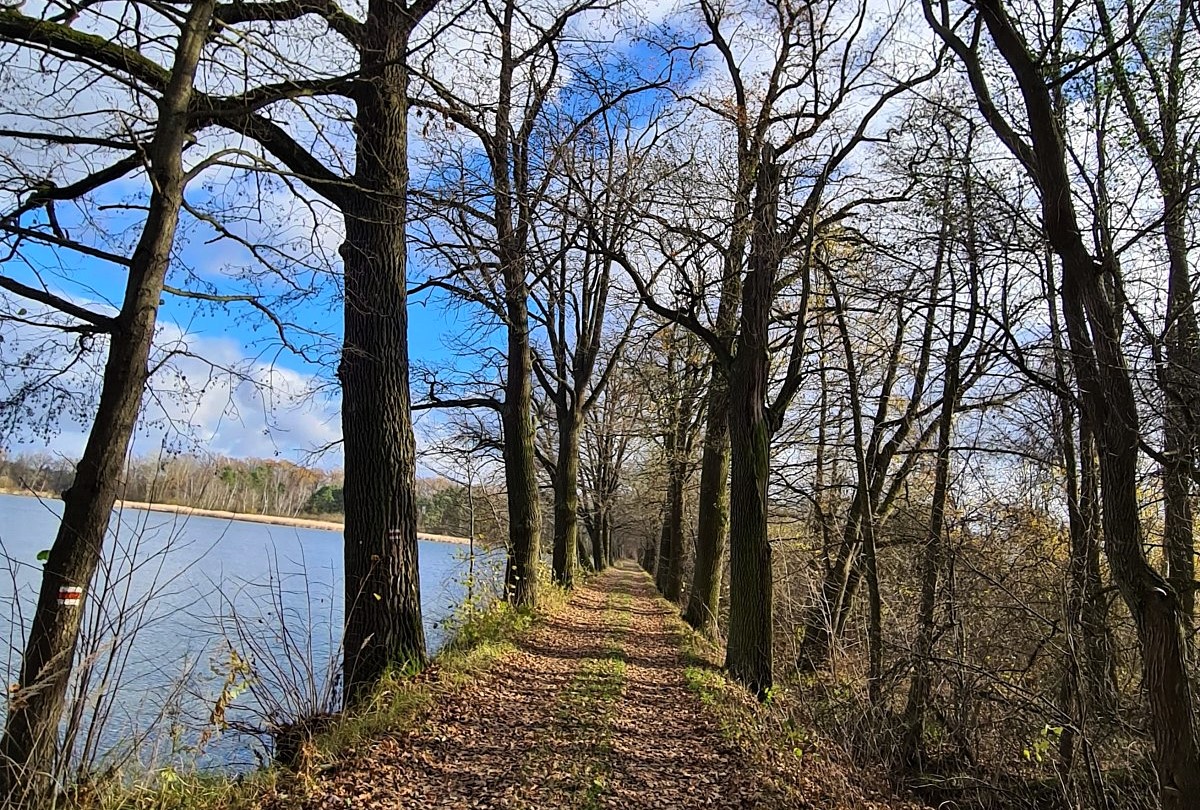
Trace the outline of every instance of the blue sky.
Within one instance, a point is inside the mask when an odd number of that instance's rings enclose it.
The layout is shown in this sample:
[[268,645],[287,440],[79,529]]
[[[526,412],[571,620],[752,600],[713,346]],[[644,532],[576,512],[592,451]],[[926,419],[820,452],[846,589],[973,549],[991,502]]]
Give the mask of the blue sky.
[[[146,414],[135,444],[135,454],[152,456],[162,448],[243,456],[279,456],[306,461],[309,450],[329,444],[339,432],[338,396],[332,373],[341,337],[341,312],[335,275],[310,276],[314,297],[279,309],[280,316],[301,327],[325,333],[320,342],[289,328],[288,339],[311,349],[301,356],[283,347],[274,324],[246,304],[211,304],[165,294],[159,316],[162,347],[185,348],[191,357],[181,357],[156,375],[153,388],[166,394],[147,397]],[[1,271],[21,282],[39,286],[99,310],[113,311],[124,293],[124,269],[102,260],[30,242],[18,258],[5,263]],[[253,264],[245,248],[208,241],[197,227],[187,226],[176,243],[180,258],[168,282],[176,286],[199,288],[189,274],[214,285],[213,291],[225,294],[246,291],[249,287],[230,278],[239,269]],[[456,311],[443,307],[438,296],[426,291],[410,302],[410,357],[414,363],[439,364],[448,358],[447,340],[458,328]],[[85,438],[85,418],[63,413],[48,436],[30,426],[7,437],[7,448],[15,452],[45,450],[77,457]],[[45,344],[52,331],[27,329],[7,333],[0,347],[0,358],[10,367],[18,353]],[[70,377],[70,384],[82,391],[98,385],[104,345],[97,345],[93,363]],[[112,219],[106,240],[115,254],[128,247],[137,227],[126,229],[118,216]],[[251,382],[236,382],[216,370],[216,377],[227,381],[212,385],[213,367],[239,369]],[[60,212],[60,222],[69,233],[83,236],[90,228]],[[314,461],[326,467],[341,464],[337,449]],[[412,279],[423,279],[425,272],[416,256],[409,269]],[[118,196],[107,191],[96,198],[99,205],[110,205]],[[27,302],[16,304],[36,316],[41,308]],[[213,390],[201,395],[196,389],[207,382]],[[264,285],[276,294],[282,289],[278,283]],[[66,348],[46,349],[47,356],[58,350],[64,357]]]
[[[235,455],[278,455],[300,459],[315,446],[327,445],[338,422],[338,398],[332,375],[341,338],[338,249],[342,232],[340,213],[323,202],[299,199],[280,179],[228,165],[240,158],[230,158],[193,179],[186,197],[192,206],[221,220],[228,237],[186,212],[176,241],[177,257],[168,284],[220,295],[256,293],[294,327],[285,337],[302,349],[300,355],[285,348],[273,323],[246,304],[203,303],[168,294],[162,299],[160,348],[185,351],[156,375],[135,452],[148,455],[163,447]],[[17,77],[15,95],[0,106],[0,118],[36,129],[38,104],[63,104],[64,126],[120,131],[129,123],[144,132],[148,124],[129,105],[128,89],[78,71],[50,91],[42,64],[10,61],[7,68]],[[123,294],[125,274],[121,266],[58,248],[26,242],[19,256],[3,263],[1,273],[88,306],[114,309]],[[140,232],[147,190],[144,174],[137,173],[105,187],[83,205],[59,204],[58,221],[74,238],[117,255],[129,256]],[[409,345],[413,366],[454,362],[453,339],[464,334],[470,347],[490,347],[499,339],[496,330],[470,330],[473,317],[445,305],[444,294],[425,292],[410,302]],[[58,152],[5,139],[4,156],[64,183],[113,161],[118,153],[75,149]],[[72,341],[47,342],[48,331],[10,325],[1,327],[0,362],[42,348],[47,368],[70,351]],[[344,119],[317,138],[305,113],[279,111],[280,119],[335,164],[353,153]],[[48,448],[72,457],[81,449],[88,412],[53,415],[54,431]],[[285,270],[280,278],[246,276],[259,263],[240,242],[273,246],[269,262]],[[97,342],[91,367],[78,367],[65,381],[83,391],[97,386],[104,345]],[[224,133],[205,131],[186,159],[245,144]],[[47,438],[28,428],[5,437],[10,450],[47,447]],[[615,21],[600,16],[590,21],[598,44],[625,36]],[[653,62],[645,46],[627,41],[612,45],[611,53]],[[421,282],[428,274],[419,255],[410,256],[409,283]],[[0,316],[25,306],[37,317],[38,307],[0,299]],[[649,19],[661,19],[673,2],[640,9]],[[320,463],[337,464],[336,452]],[[237,368],[244,380],[224,373]],[[418,134],[412,147],[417,153],[422,147]],[[475,88],[487,94],[488,81]]]

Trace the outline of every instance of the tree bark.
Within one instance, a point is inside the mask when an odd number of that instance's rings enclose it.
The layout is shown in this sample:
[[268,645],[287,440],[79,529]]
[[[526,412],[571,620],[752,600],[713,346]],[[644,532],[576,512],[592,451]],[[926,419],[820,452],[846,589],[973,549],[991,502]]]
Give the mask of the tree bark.
[[1069,360],[1070,354],[1062,344],[1058,305],[1055,299],[1051,255],[1048,248],[1046,290],[1053,344],[1055,349],[1054,364],[1056,382],[1062,392],[1058,398],[1062,425],[1061,440],[1066,482],[1069,533],[1068,594],[1065,613],[1069,632],[1078,638],[1078,646],[1071,646],[1071,667],[1083,686],[1074,690],[1078,726],[1083,729],[1090,707],[1106,715],[1116,708],[1117,696],[1116,665],[1100,571],[1100,511],[1094,435],[1086,411],[1076,413],[1076,404],[1067,392],[1068,381],[1064,356]]
[[942,393],[943,399],[935,461],[935,479],[929,520],[922,546],[920,568],[921,572],[917,635],[913,653],[913,673],[910,683],[904,716],[906,737],[906,755],[910,764],[920,769],[925,759],[924,736],[924,721],[932,684],[931,665],[934,639],[937,586],[944,555],[943,537],[949,482],[952,421],[958,386],[958,357],[956,353],[948,358]]
[[913,655],[913,672],[905,709],[906,755],[911,766],[921,768],[925,760],[924,731],[925,715],[932,688],[931,662],[933,655],[937,586],[945,555],[944,539],[946,510],[949,491],[951,445],[954,415],[960,394],[960,360],[973,332],[976,302],[973,295],[969,326],[960,340],[949,347],[945,364],[935,460],[934,486],[929,519],[921,551],[921,575],[917,633]]
[[591,544],[593,567],[598,574],[609,565],[604,545],[604,534],[607,517],[606,510],[603,505],[597,505],[595,511],[587,521],[587,528]]
[[670,499],[668,494],[663,504],[662,519],[658,542],[651,557],[653,561],[652,572],[654,574],[655,586],[661,594],[665,589],[666,571],[669,565],[671,528]]
[[642,548],[640,563],[643,569],[653,577],[656,576],[657,568],[659,544],[652,541]]
[[732,390],[739,392],[729,411],[731,456],[730,511],[730,622],[725,665],[732,677],[762,699],[773,686],[773,579],[771,551],[767,530],[771,430],[767,410],[769,375],[769,328],[780,259],[777,230],[780,171],[772,147],[764,146],[756,185],[754,223],[736,352],[730,375]]
[[344,344],[339,374],[343,390],[342,422],[345,458],[345,621],[343,677],[347,704],[361,699],[392,664],[424,664],[426,652],[421,613],[414,495],[415,445],[411,422],[407,336],[406,257],[408,84],[407,47],[414,21],[400,3],[376,0],[370,3],[360,51],[361,71],[357,100],[355,185],[358,192],[346,211],[346,240],[341,249],[345,271]]
[[[905,735],[905,753],[911,767],[922,768],[925,760],[924,732],[925,716],[932,690],[931,666],[935,636],[935,616],[938,582],[945,556],[944,535],[947,503],[949,496],[951,451],[954,415],[961,395],[961,360],[974,334],[979,303],[977,292],[979,273],[977,230],[970,162],[974,137],[974,128],[968,131],[964,146],[962,188],[965,204],[966,248],[971,296],[966,326],[961,337],[955,340],[953,310],[957,294],[951,274],[950,302],[952,309],[944,369],[935,459],[934,483],[929,518],[921,551],[921,572],[917,635],[913,655],[913,672],[904,713]],[[932,282],[935,294],[940,286],[948,252],[952,224],[950,215],[951,183],[948,176],[944,185],[937,261]]]
[[[710,637],[716,637],[723,569],[730,524],[730,410],[729,371],[718,358],[714,358],[711,367],[709,395],[706,403],[705,432],[702,449],[695,565],[684,620],[696,630]],[[737,328],[742,294],[742,275],[744,256],[752,227],[751,192],[755,185],[759,156],[751,151],[749,133],[743,131],[739,133],[738,172],[730,240],[724,254],[722,282],[714,332],[730,347]]]
[[[8,713],[0,746],[0,795],[6,804],[34,808],[54,803],[52,778],[60,721],[89,587],[97,568],[149,373],[148,360],[186,184],[182,155],[188,131],[188,112],[196,71],[206,42],[215,5],[214,0],[196,0],[189,10],[175,52],[170,78],[159,103],[159,118],[147,153],[152,191],[146,221],[132,256],[124,299],[112,330],[97,413],[71,487],[63,493],[64,513],[46,562],[16,691],[10,694]],[[59,590],[65,587],[81,588],[79,602],[65,604]]]
[[655,583],[663,597],[674,604],[680,601],[682,588],[681,561],[683,546],[684,499],[687,474],[687,460],[679,457],[678,441],[670,441],[668,445],[668,468],[664,526],[661,538]]
[[[1154,171],[1162,201],[1162,232],[1168,263],[1166,320],[1162,342],[1166,355],[1158,358],[1160,385],[1164,395],[1163,422],[1163,448],[1164,540],[1168,579],[1178,597],[1186,636],[1190,642],[1194,629],[1195,590],[1195,551],[1191,472],[1196,460],[1197,420],[1200,415],[1200,335],[1189,263],[1188,226],[1191,193],[1187,177],[1195,164],[1180,132],[1184,93],[1182,85],[1190,74],[1185,65],[1188,30],[1193,26],[1188,2],[1165,10],[1167,27],[1154,35],[1153,51],[1166,57],[1160,69],[1146,78],[1153,92],[1139,96],[1131,82],[1127,64],[1122,59],[1107,6],[1099,1],[1095,6],[1110,56],[1112,79],[1139,142]],[[1137,50],[1145,55],[1147,46],[1138,30],[1129,32]],[[1158,115],[1146,116],[1147,108]]]
[[729,524],[729,478],[730,458],[728,413],[729,407],[728,385],[725,378],[726,371],[714,361],[706,406],[706,425],[702,448],[696,554],[688,602],[682,618],[699,632],[711,638],[716,636],[721,590]]
[[[578,572],[580,551],[578,519],[579,499],[579,453],[581,416],[571,404],[558,408],[558,452],[554,484],[554,536],[552,560],[554,580],[567,589],[573,587]],[[568,393],[567,399],[574,399]]]
[[1194,631],[1195,591],[1195,549],[1191,475],[1196,459],[1197,430],[1194,422],[1200,414],[1200,339],[1188,253],[1188,207],[1182,179],[1178,175],[1178,158],[1173,147],[1161,160],[1158,174],[1164,207],[1164,236],[1168,258],[1168,290],[1165,338],[1165,367],[1162,373],[1165,398],[1164,419],[1164,454],[1167,460],[1163,468],[1164,508],[1164,543],[1166,551],[1168,580],[1178,598],[1186,638],[1190,640]]
[[506,393],[502,421],[504,444],[505,476],[509,517],[509,551],[505,582],[507,599],[516,606],[531,607],[537,604],[537,571],[541,550],[541,508],[538,488],[532,412],[532,368],[524,271],[522,262],[521,269],[509,272],[507,293],[508,337]]
[[[532,390],[533,369],[528,307],[527,248],[531,199],[528,181],[528,140],[513,140],[513,75],[518,56],[514,50],[513,27],[517,9],[514,0],[505,1],[499,21],[501,48],[497,101],[491,137],[490,161],[494,191],[494,216],[497,240],[496,253],[504,286],[504,313],[507,330],[505,396],[502,417],[506,485],[509,516],[509,552],[505,583],[508,601],[519,607],[535,607],[537,602],[537,573],[541,551],[541,507],[538,489]],[[532,111],[526,111],[524,120],[528,121]]]
[[618,410],[624,411],[620,397],[614,393],[614,386],[610,383],[606,389],[605,396],[591,421],[584,424],[591,427],[589,436],[591,447],[587,457],[586,477],[590,507],[585,514],[592,543],[594,561],[597,572],[612,564],[611,533],[613,507],[619,487],[621,470],[629,447],[627,435],[619,436],[615,422]]
[[612,566],[616,561],[616,557],[614,549],[613,538],[612,518],[611,511],[606,511],[603,524],[603,546],[607,565]]

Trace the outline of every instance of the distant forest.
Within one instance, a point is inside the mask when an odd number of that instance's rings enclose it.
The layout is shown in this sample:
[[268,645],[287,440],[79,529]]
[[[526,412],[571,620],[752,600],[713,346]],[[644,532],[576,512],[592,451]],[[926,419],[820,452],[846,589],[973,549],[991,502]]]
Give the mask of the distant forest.
[[[177,456],[168,459],[136,458],[127,467],[122,496],[126,500],[177,505],[250,514],[319,518],[340,521],[343,516],[342,472],[309,468],[279,459],[236,459],[219,456],[206,457]],[[428,533],[467,536],[471,530],[468,490],[441,477],[417,478],[418,530]],[[0,491],[59,494],[72,484],[76,461],[47,453],[6,455],[0,450]],[[494,516],[488,505],[492,495],[476,487],[477,537],[498,536]]]

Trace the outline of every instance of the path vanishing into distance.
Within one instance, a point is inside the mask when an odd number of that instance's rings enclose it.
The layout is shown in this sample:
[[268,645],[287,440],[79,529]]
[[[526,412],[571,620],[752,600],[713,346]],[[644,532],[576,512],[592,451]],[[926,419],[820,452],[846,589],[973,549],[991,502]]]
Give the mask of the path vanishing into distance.
[[774,805],[740,757],[723,739],[718,726],[687,687],[670,606],[658,598],[647,575],[625,563],[579,587],[568,609],[534,626],[505,657],[472,684],[439,699],[427,719],[409,734],[375,741],[352,762],[323,778],[311,806],[474,808],[610,808],[755,807]]
[[439,696],[426,717],[412,729],[373,740],[331,771],[321,774],[301,803],[312,808],[727,808],[910,808],[909,803],[874,802],[858,789],[799,794],[769,774],[772,769],[732,742],[715,715],[688,686],[681,638],[682,626],[673,607],[657,596],[649,576],[627,561],[579,586],[566,609],[536,623],[509,652],[467,685]]

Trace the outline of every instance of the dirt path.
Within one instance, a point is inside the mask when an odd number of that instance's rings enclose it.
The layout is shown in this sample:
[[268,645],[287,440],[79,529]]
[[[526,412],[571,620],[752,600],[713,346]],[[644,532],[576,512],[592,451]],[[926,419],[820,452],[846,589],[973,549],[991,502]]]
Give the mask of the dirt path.
[[684,682],[684,670],[667,619],[672,610],[654,598],[652,585],[644,574],[630,567],[610,570],[579,590],[568,610],[529,633],[519,647],[474,684],[441,700],[421,727],[403,737],[379,739],[344,768],[321,778],[310,807],[545,808],[720,808],[769,807],[777,803],[759,790],[754,774],[722,737]]

